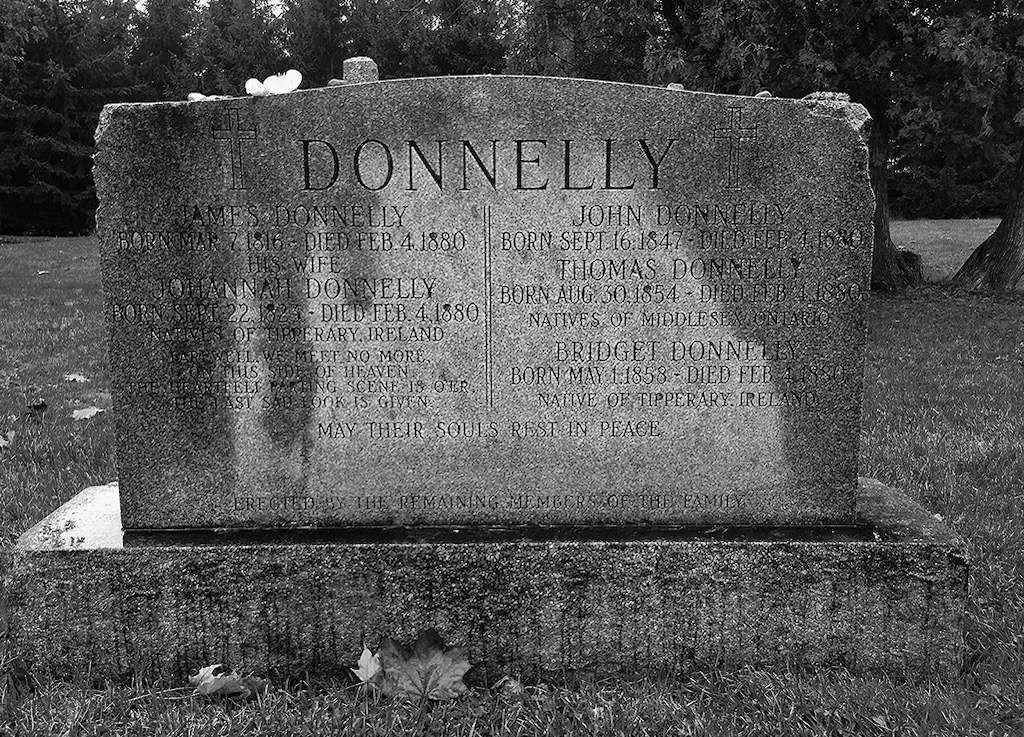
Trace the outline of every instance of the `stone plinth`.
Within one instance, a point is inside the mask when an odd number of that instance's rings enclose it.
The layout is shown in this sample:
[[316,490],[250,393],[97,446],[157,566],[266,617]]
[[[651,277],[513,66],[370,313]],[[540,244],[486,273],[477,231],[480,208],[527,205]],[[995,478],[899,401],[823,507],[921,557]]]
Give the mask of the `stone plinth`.
[[364,642],[375,647],[385,635],[408,639],[432,625],[451,643],[468,645],[479,678],[489,682],[505,672],[531,678],[545,671],[587,667],[676,672],[694,666],[819,666],[843,664],[858,672],[880,671],[899,676],[954,676],[962,665],[967,571],[965,543],[905,496],[874,481],[861,480],[858,498],[859,526],[839,528],[689,528],[642,531],[527,529],[463,532],[426,529],[323,533],[212,533],[188,538],[159,533],[142,537],[121,535],[116,484],[87,490],[21,537],[7,589],[14,607],[14,645],[33,673],[165,679],[176,682],[203,665],[219,661],[270,675],[335,674],[354,664]]

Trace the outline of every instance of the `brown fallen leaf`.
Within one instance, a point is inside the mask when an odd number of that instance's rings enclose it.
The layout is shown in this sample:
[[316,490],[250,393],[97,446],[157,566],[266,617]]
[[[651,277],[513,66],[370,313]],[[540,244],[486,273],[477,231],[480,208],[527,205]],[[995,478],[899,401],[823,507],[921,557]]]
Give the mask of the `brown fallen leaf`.
[[222,664],[218,663],[200,669],[196,675],[189,677],[189,683],[196,688],[196,694],[206,696],[236,697],[245,699],[266,691],[268,686],[268,681],[250,676],[243,676],[234,670],[230,670]]
[[29,417],[38,418],[43,416],[47,409],[47,402],[42,398],[36,398],[27,404],[25,415]]
[[525,689],[521,681],[509,675],[505,675],[492,686],[492,690],[498,692],[501,696],[520,697],[524,694]]
[[390,639],[386,639],[378,654],[383,672],[382,692],[415,701],[453,699],[467,692],[468,688],[462,679],[471,666],[465,656],[465,648],[447,648],[436,631],[430,628],[421,634],[409,649]]
[[6,435],[0,436],[0,449],[6,448],[11,446],[15,437],[16,437],[16,432],[13,430],[8,430]]
[[73,420],[78,420],[89,419],[100,413],[104,412],[104,410],[94,406],[90,406],[90,407],[74,410],[72,415]]

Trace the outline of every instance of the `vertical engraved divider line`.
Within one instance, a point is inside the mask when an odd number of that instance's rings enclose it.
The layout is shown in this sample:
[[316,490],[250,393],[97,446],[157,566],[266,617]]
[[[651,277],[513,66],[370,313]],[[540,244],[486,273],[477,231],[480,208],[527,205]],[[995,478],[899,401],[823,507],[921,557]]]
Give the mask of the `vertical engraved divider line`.
[[492,293],[491,260],[491,214],[490,207],[485,205],[483,209],[484,231],[484,260],[485,322],[484,326],[485,332],[484,357],[485,363],[485,391],[487,408],[493,409],[493,376],[492,335]]

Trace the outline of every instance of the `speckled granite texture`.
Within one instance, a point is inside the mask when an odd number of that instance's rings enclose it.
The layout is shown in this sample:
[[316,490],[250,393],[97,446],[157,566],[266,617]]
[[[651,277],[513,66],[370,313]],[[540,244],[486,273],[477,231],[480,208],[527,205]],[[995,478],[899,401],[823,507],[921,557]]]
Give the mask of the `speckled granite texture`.
[[962,665],[967,566],[964,542],[906,497],[878,483],[862,479],[859,498],[860,529],[833,530],[764,529],[635,533],[631,540],[608,532],[567,540],[542,532],[439,533],[371,534],[377,541],[286,540],[261,532],[260,545],[217,534],[186,542],[122,541],[116,513],[117,486],[89,489],[20,539],[8,589],[16,616],[12,631],[16,649],[33,673],[122,678],[133,674],[176,682],[202,665],[221,661],[275,676],[336,673],[354,664],[364,642],[374,646],[386,635],[407,638],[432,625],[450,642],[468,646],[479,678],[488,682],[506,672],[528,677],[544,672],[595,666],[631,671],[678,670],[714,663],[727,667],[843,664],[858,672],[881,671],[898,676],[954,676]]
[[279,527],[384,525],[651,524],[840,524],[853,519],[873,207],[866,149],[871,120],[861,105],[835,101],[740,97],[582,80],[486,76],[364,82],[269,97],[107,106],[97,132],[95,174],[124,527],[129,528]]

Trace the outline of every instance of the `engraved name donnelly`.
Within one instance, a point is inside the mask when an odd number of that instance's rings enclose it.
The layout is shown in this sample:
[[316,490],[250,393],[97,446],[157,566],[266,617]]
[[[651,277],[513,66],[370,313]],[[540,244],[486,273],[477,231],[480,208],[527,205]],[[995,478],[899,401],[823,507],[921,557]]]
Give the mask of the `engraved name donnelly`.
[[[424,277],[394,277],[370,278],[359,277],[355,278],[336,278],[306,282],[305,292],[308,297],[321,296],[359,301],[382,300],[412,300],[433,298],[437,279]],[[168,296],[174,298],[217,299],[245,297],[266,298],[293,297],[292,282],[285,278],[204,278],[172,277],[158,280],[156,296]]]
[[[466,140],[450,141],[444,140],[387,142],[377,139],[366,139],[350,150],[339,150],[340,145],[319,139],[301,139],[304,190],[324,190],[336,186],[340,181],[374,191],[397,186],[413,192],[429,182],[439,190],[478,187],[520,190],[631,190],[635,188],[661,189],[659,175],[662,166],[674,151],[683,156],[683,148],[674,137],[653,144],[646,139],[618,140],[609,138],[595,141],[528,139],[477,141]],[[552,166],[558,170],[558,176],[552,177],[542,174]]]

